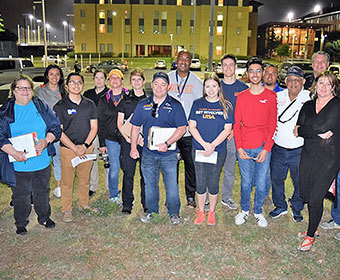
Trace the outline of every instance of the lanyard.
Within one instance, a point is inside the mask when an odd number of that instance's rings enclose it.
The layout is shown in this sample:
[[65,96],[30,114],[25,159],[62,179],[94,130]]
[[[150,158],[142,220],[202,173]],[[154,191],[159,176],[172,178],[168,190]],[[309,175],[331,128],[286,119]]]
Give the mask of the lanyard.
[[190,75],[190,72],[188,72],[188,74],[183,85],[182,89],[180,91],[180,87],[178,81],[178,73],[176,70],[176,79],[178,92],[177,95],[180,99],[182,95],[185,87]]

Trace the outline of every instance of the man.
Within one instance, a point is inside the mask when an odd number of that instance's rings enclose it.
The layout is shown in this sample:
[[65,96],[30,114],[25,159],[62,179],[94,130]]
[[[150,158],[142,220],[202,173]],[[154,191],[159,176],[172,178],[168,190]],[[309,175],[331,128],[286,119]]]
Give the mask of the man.
[[329,66],[330,57],[328,53],[323,51],[319,51],[315,53],[314,53],[312,57],[312,62],[313,74],[310,75],[306,77],[306,81],[304,87],[305,89],[309,90],[312,86],[314,80],[318,74],[322,72],[327,70]]
[[[236,103],[237,95],[241,92],[247,89],[248,87],[245,83],[236,79],[236,74],[235,74],[237,65],[236,62],[236,57],[232,54],[225,54],[221,59],[222,70],[224,76],[222,81],[221,81],[223,93],[225,98],[230,101],[233,107],[232,114],[234,115]],[[233,130],[227,139],[227,153],[224,165],[224,176],[222,186],[222,199],[221,201],[222,205],[226,206],[234,210],[238,209],[237,205],[234,201],[232,197],[232,193],[234,184],[235,176],[236,152]]]
[[276,127],[277,108],[276,101],[276,94],[262,85],[263,64],[261,60],[257,58],[251,58],[247,64],[247,73],[250,84],[250,88],[242,92],[237,98],[235,113],[234,135],[236,147],[238,154],[238,159],[241,175],[241,207],[242,211],[235,217],[235,225],[242,225],[249,218],[250,202],[250,196],[255,182],[256,188],[254,202],[254,215],[259,227],[267,227],[267,222],[262,212],[263,203],[266,193],[266,175],[268,171],[270,162],[270,154],[273,143],[273,137]]
[[285,199],[285,182],[289,169],[294,187],[294,192],[292,196],[289,200],[292,211],[294,222],[300,222],[304,219],[301,213],[304,204],[300,198],[299,187],[299,167],[301,152],[304,141],[302,137],[295,137],[293,131],[297,121],[300,110],[305,102],[310,99],[308,90],[304,90],[303,86],[305,82],[303,70],[297,66],[292,66],[287,71],[287,76],[285,80],[287,88],[283,91],[277,93],[278,114],[277,123],[277,130],[274,136],[274,145],[272,149],[271,162],[272,196],[275,209],[268,214],[271,218],[275,219],[287,213],[287,203]]
[[92,101],[81,95],[84,84],[84,77],[77,73],[70,73],[67,78],[66,84],[68,89],[68,95],[58,102],[53,108],[59,118],[63,132],[62,133],[60,147],[60,155],[62,175],[61,182],[61,194],[62,210],[64,214],[63,222],[72,222],[72,197],[74,176],[76,169],[78,174],[78,190],[79,206],[83,209],[93,211],[97,210],[92,208],[88,205],[89,199],[89,178],[92,165],[92,161],[88,161],[81,163],[75,167],[72,166],[71,160],[77,156],[81,159],[86,159],[86,154],[92,153],[93,149],[92,143],[97,133],[97,113],[95,104]]
[[[265,67],[263,77],[263,83],[265,87],[277,93],[283,90],[284,89],[280,87],[277,82],[278,75],[278,71],[276,67],[274,65],[270,64]],[[266,196],[264,202],[265,205],[272,205],[269,195],[271,185],[270,176],[270,168],[268,171],[266,182]]]
[[[187,51],[183,50],[178,53],[177,60],[177,70],[169,72],[170,85],[168,93],[171,96],[180,101],[184,109],[187,119],[188,119],[192,105],[194,100],[203,96],[203,86],[201,80],[193,73],[189,71],[191,60],[191,54]],[[188,130],[187,130],[185,134],[177,143],[181,156],[184,162],[185,174],[185,187],[187,202],[187,206],[194,209],[196,206],[195,198],[196,184],[194,165],[191,152],[192,150],[192,137]],[[177,166],[177,173],[179,169]]]
[[[320,224],[320,226],[321,228],[326,230],[335,229],[340,229],[340,204],[339,206],[340,200],[340,171],[337,178],[337,184],[335,185],[337,188],[337,193],[336,191],[337,197],[337,207],[335,207],[334,201],[332,204],[331,213],[332,219],[327,222],[324,222]],[[339,232],[335,234],[334,238],[338,240],[340,240],[340,232]]]
[[[131,120],[132,127],[131,134],[131,147],[130,156],[136,160],[139,156],[137,145],[140,127],[143,126],[143,135],[146,142],[143,147],[142,160],[142,171],[145,183],[145,195],[147,212],[141,219],[142,222],[149,222],[153,217],[152,213],[159,213],[159,192],[158,183],[160,170],[162,171],[163,179],[166,190],[166,203],[170,217],[171,224],[176,225],[181,222],[179,214],[180,204],[177,179],[177,149],[167,150],[180,139],[186,131],[187,121],[184,110],[179,102],[167,94],[169,86],[169,78],[167,74],[163,72],[158,72],[154,74],[151,86],[153,95],[140,101],[135,110]],[[171,128],[176,128],[172,135],[163,143],[156,145],[158,150],[151,150],[149,147],[151,141],[149,141],[149,131],[152,127]]]

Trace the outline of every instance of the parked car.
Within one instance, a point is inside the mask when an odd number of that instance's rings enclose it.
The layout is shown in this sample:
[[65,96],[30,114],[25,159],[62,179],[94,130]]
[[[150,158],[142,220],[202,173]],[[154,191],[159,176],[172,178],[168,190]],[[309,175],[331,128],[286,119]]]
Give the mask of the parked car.
[[[215,71],[217,66],[216,62],[214,61],[212,61],[212,71]],[[205,67],[205,71],[208,71],[208,62]]]
[[157,60],[155,63],[155,69],[165,69],[167,68],[165,60]]
[[173,62],[172,62],[171,66],[171,70],[176,70],[177,68],[177,62],[175,61]]
[[123,64],[114,60],[107,60],[96,64],[92,64],[87,66],[86,69],[87,72],[94,73],[97,69],[101,69],[106,71],[107,73],[111,71],[113,69],[118,69],[122,71],[124,73],[128,71],[128,66],[125,64]]
[[246,73],[246,66],[248,61],[246,60],[237,60],[236,66],[237,65],[235,73],[236,74],[236,78],[238,79],[242,79],[244,76],[245,71]]
[[340,64],[331,64],[328,69],[330,71],[338,78],[339,81],[340,79]]
[[[65,63],[64,59],[57,56],[52,55],[48,55],[47,58],[47,63],[49,64],[53,63],[54,64],[63,64]],[[42,61],[44,61],[44,57],[43,56]]]
[[32,81],[43,81],[43,76],[45,71],[45,67],[35,67],[31,60],[22,58],[0,58],[0,86],[7,83],[11,83],[19,74],[24,74],[28,76],[34,80]]
[[278,69],[278,82],[280,86],[284,86],[285,88],[285,81],[287,70],[292,66],[297,66],[301,68],[304,72],[304,77],[305,77],[313,73],[312,63],[310,61],[300,60],[286,60],[279,64]]
[[190,67],[190,70],[196,70],[201,71],[201,63],[199,59],[192,59]]

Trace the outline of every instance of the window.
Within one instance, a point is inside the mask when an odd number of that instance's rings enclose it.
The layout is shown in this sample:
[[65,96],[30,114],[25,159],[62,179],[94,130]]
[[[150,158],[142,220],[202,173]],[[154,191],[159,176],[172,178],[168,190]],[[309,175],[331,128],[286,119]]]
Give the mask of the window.
[[242,18],[242,12],[238,12],[237,16],[238,20],[241,20]]
[[86,17],[86,15],[85,10],[80,10],[80,17]]
[[100,33],[104,33],[106,32],[105,19],[105,11],[101,10],[100,12],[99,10],[99,31]]
[[167,12],[165,11],[162,12],[161,28],[161,32],[162,34],[166,34],[167,32]]
[[238,7],[242,7],[243,5],[243,0],[238,0]]
[[139,15],[139,31],[140,33],[144,34],[144,12],[140,12]]
[[177,6],[182,6],[182,0],[177,0]]
[[157,11],[155,11],[154,14],[153,30],[154,35],[155,34],[159,34],[159,12]]
[[130,50],[130,45],[129,44],[125,44],[125,52],[129,52]]
[[111,44],[107,44],[107,50],[109,53],[113,53],[113,45]]
[[218,56],[222,55],[222,46],[216,46],[216,55],[220,55]]
[[180,12],[176,12],[176,34],[180,34],[181,33],[182,25],[182,13]]
[[237,35],[241,35],[241,27],[237,27],[236,29],[236,33]]
[[236,55],[239,55],[240,53],[240,47],[236,47],[235,51]]
[[126,33],[130,33],[131,31],[131,27],[130,12],[126,10],[125,11],[125,31]]
[[224,0],[218,0],[218,6],[223,6],[223,4]]
[[111,10],[107,10],[107,31],[108,33],[112,33],[113,31],[113,25],[112,12]]
[[217,17],[217,22],[216,35],[222,35],[223,33],[223,16],[222,14],[218,14]]
[[191,12],[190,17],[190,28],[189,26],[190,30],[190,35],[193,35],[195,31],[194,25],[195,23],[194,14],[195,13]]
[[100,44],[100,52],[103,53],[105,52],[105,44]]
[[82,51],[86,51],[86,43],[82,43],[81,45],[81,49]]
[[81,24],[81,28],[80,28],[82,32],[86,32],[86,24]]

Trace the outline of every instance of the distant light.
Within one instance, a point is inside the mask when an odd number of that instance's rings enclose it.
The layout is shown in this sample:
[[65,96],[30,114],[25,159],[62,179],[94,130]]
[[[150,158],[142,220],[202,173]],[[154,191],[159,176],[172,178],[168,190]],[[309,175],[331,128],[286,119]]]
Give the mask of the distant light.
[[72,32],[75,32],[75,28],[73,26],[71,29]]
[[65,26],[67,26],[69,24],[65,21],[64,21],[61,23]]
[[117,14],[116,10],[115,12],[114,10],[112,13],[113,16],[116,16]]
[[29,17],[30,20],[33,20],[34,18],[34,16],[30,14]]
[[287,15],[287,17],[289,21],[290,23],[292,19],[293,19],[294,15],[294,13],[293,12],[289,12]]
[[41,23],[42,21],[39,19],[37,19],[37,23]]
[[321,10],[321,5],[320,4],[316,4],[314,7],[314,11],[315,13],[319,13]]
[[46,23],[46,25],[45,25],[47,29],[50,29],[51,28],[50,24]]

